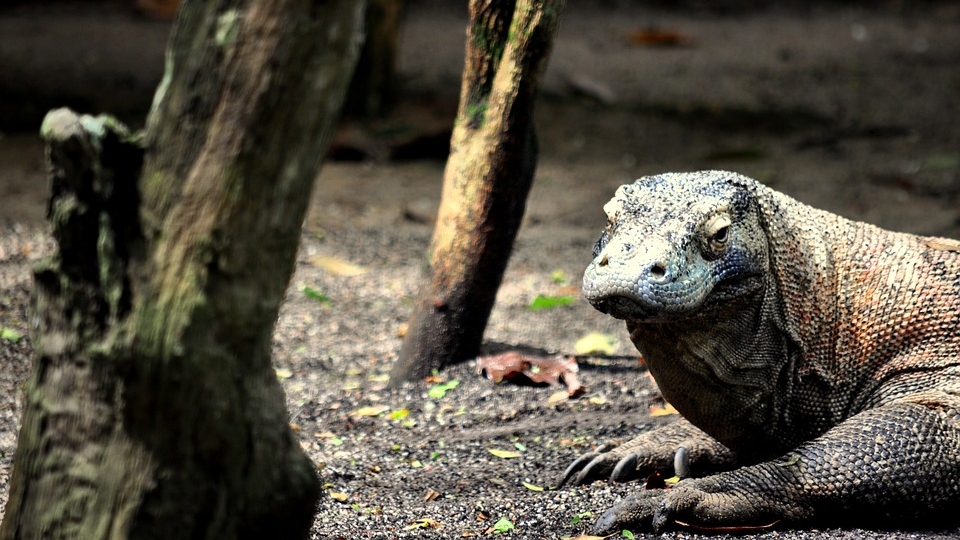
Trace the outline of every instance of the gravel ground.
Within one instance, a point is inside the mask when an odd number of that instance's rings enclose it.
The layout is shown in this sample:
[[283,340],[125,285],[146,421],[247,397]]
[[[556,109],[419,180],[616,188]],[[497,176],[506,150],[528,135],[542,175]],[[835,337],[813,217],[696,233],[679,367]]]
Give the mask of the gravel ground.
[[[904,9],[794,8],[733,17],[637,9],[628,2],[603,2],[606,12],[571,2],[537,113],[543,155],[523,227],[486,336],[486,353],[517,346],[571,355],[575,340],[592,331],[613,335],[617,343],[614,358],[580,358],[580,378],[588,390],[578,399],[551,404],[556,388],[494,384],[478,375],[472,362],[443,372],[437,380],[387,389],[384,378],[397,353],[415,295],[440,190],[441,161],[330,163],[323,170],[304,229],[298,266],[276,328],[275,362],[302,447],[318,465],[325,486],[313,533],[315,538],[448,538],[485,535],[503,517],[515,526],[504,538],[557,538],[578,536],[591,518],[638,487],[627,485],[550,489],[572,459],[604,442],[623,438],[672,419],[649,415],[659,398],[619,323],[596,312],[579,299],[571,306],[533,312],[526,307],[537,294],[578,294],[580,276],[603,220],[600,208],[618,185],[652,172],[713,168],[736,169],[817,206],[895,229],[960,238],[960,74],[960,8],[945,2],[913,11]],[[25,334],[19,341],[0,340],[0,504],[4,505],[20,410],[21,386],[29,368],[31,349],[26,333],[31,264],[51,249],[42,220],[45,192],[41,148],[32,134],[0,134],[0,325]],[[0,15],[0,67],[19,62],[18,78],[51,71],[55,86],[82,85],[100,73],[123,78],[109,60],[114,49],[128,68],[132,24],[150,36],[136,50],[148,76],[162,63],[162,26],[116,13],[98,20],[98,39],[63,47],[71,29],[91,23],[82,6],[41,20],[26,7]],[[405,85],[415,97],[397,114],[404,129],[447,122],[457,94],[465,18],[440,2],[425,2],[411,9],[400,60]],[[767,532],[756,538],[955,538],[960,530],[925,531],[921,525],[908,532],[839,529]],[[627,37],[637,29],[654,27],[678,32],[686,39],[682,47],[652,48],[632,46]],[[83,70],[70,71],[46,61],[30,66],[46,45],[85,61]],[[362,267],[367,272],[349,277],[328,271],[330,258]],[[427,393],[436,383],[460,381],[440,399]],[[346,123],[340,138],[364,131],[364,126]],[[303,292],[308,287],[330,298],[321,303]],[[501,459],[490,450],[512,450],[519,457]],[[701,538],[681,531],[665,538]],[[141,73],[136,86],[151,86]]]

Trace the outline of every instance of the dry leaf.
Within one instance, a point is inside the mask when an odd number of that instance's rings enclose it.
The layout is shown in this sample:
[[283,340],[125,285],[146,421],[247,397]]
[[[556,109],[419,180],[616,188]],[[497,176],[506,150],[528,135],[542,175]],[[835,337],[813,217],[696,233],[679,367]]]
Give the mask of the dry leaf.
[[681,521],[675,521],[676,525],[695,531],[723,534],[737,534],[761,532],[771,529],[779,523],[779,520],[767,524],[754,526],[706,526],[686,523]]
[[349,496],[347,494],[338,492],[331,492],[329,493],[330,497],[339,502],[345,502],[347,501]]
[[579,369],[576,360],[572,357],[566,357],[559,355],[550,357],[525,355],[517,351],[510,351],[501,354],[477,358],[477,372],[498,383],[505,380],[519,384],[548,385],[559,386],[561,382],[567,386],[568,397],[576,397],[584,391],[577,375]]
[[521,457],[521,454],[517,452],[507,450],[493,449],[487,449],[490,453],[500,458],[505,459],[509,459]]
[[385,405],[378,405],[374,406],[367,406],[351,411],[350,415],[369,417],[374,417],[378,416],[387,411],[389,407]]
[[525,482],[522,482],[522,485],[531,491],[540,492],[544,491],[544,488],[536,485]]
[[423,497],[423,501],[426,502],[432,501],[441,497],[441,493],[435,490],[431,489],[425,493]]
[[278,379],[283,380],[291,378],[293,376],[293,372],[289,369],[285,368],[276,368],[275,372]]
[[676,410],[671,404],[667,403],[663,406],[659,406],[655,405],[650,407],[650,415],[654,417],[666,416],[671,415],[676,415],[680,413]]
[[429,529],[437,529],[443,526],[441,523],[435,520],[428,518],[424,517],[406,526],[404,530]]
[[309,262],[314,266],[323,270],[333,275],[348,277],[362,275],[370,272],[367,268],[344,261],[335,257],[325,256],[314,256],[309,258]]
[[570,397],[568,391],[559,391],[550,395],[547,401],[549,406],[554,406],[564,402],[568,401]]
[[669,47],[692,46],[695,44],[694,40],[676,30],[667,30],[652,28],[641,29],[631,33],[630,38],[631,43],[641,46],[650,46]]
[[574,351],[579,355],[588,355],[595,354],[611,355],[615,354],[616,337],[598,332],[592,332],[581,338],[574,344]]

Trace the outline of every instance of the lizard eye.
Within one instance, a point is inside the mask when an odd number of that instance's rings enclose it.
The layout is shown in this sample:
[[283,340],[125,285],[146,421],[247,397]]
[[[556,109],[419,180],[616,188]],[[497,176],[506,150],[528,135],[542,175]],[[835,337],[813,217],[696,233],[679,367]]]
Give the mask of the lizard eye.
[[731,220],[728,214],[721,214],[713,217],[705,224],[705,230],[709,246],[714,252],[718,254],[724,251],[729,240],[729,232]]

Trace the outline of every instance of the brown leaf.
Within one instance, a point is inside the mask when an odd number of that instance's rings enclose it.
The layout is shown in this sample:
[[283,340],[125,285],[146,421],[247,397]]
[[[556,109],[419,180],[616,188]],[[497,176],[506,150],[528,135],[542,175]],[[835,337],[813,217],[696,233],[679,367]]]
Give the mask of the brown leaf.
[[725,526],[707,526],[687,523],[679,521],[675,521],[676,525],[695,531],[715,533],[726,534],[736,534],[762,532],[773,528],[780,522],[778,520],[771,523],[762,525]]
[[441,495],[441,493],[433,489],[429,489],[425,494],[423,498],[423,502],[429,502],[438,499]]
[[566,385],[569,397],[576,397],[583,393],[584,389],[577,376],[578,366],[575,358],[559,355],[550,357],[525,355],[517,351],[509,351],[505,353],[477,358],[477,372],[498,383],[506,380],[518,384],[525,384],[541,386],[548,385],[558,386],[562,384]]
[[671,404],[667,403],[663,406],[659,406],[655,405],[650,407],[650,415],[654,417],[666,416],[671,415],[676,415],[680,413],[676,410]]
[[349,277],[366,274],[369,270],[365,268],[334,257],[326,256],[314,256],[309,258],[309,262],[314,266],[332,275]]
[[634,45],[643,46],[674,47],[680,47],[693,46],[695,43],[693,39],[676,30],[670,30],[651,28],[635,30],[629,38]]

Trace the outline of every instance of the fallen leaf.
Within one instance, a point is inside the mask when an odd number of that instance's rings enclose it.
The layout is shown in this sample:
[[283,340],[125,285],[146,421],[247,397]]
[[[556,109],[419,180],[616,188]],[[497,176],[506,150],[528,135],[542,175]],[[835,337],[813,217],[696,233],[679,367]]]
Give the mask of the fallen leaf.
[[330,497],[339,502],[345,502],[347,501],[349,497],[347,494],[338,492],[331,492],[329,493]]
[[417,520],[410,524],[405,527],[405,530],[428,529],[437,529],[442,527],[441,523],[435,520],[428,518],[423,517]]
[[568,401],[570,397],[568,391],[558,391],[551,394],[547,401],[549,406],[555,406],[561,403]]
[[506,380],[518,384],[547,385],[559,386],[561,382],[567,386],[567,397],[575,397],[581,394],[584,390],[578,376],[579,369],[575,358],[560,355],[552,356],[538,356],[526,355],[517,351],[509,351],[501,354],[477,358],[477,372],[498,383]]
[[291,378],[293,376],[293,372],[289,369],[285,368],[276,368],[275,372],[278,379],[283,380]]
[[459,380],[453,380],[435,385],[428,390],[429,397],[436,400],[440,400],[445,396],[447,392],[455,388],[459,385]]
[[680,413],[676,410],[671,404],[667,403],[663,406],[659,406],[655,405],[650,407],[650,415],[654,417],[658,417],[672,415],[676,415]]
[[521,457],[521,454],[517,452],[507,450],[493,449],[487,449],[490,453],[500,458],[505,459],[509,459]]
[[573,303],[576,298],[570,295],[554,296],[543,295],[541,294],[536,297],[528,306],[528,310],[535,311],[565,306]]
[[429,489],[425,494],[422,500],[425,502],[429,502],[440,498],[441,493],[433,489]]
[[351,415],[367,417],[374,417],[378,416],[387,411],[389,407],[385,405],[376,405],[374,406],[368,406],[362,407],[351,412]]
[[676,524],[684,528],[695,531],[725,534],[736,534],[760,532],[771,529],[779,523],[779,520],[767,524],[752,526],[706,526],[687,523],[680,521],[675,521]]
[[410,413],[410,409],[399,409],[391,412],[389,416],[391,420],[402,420],[408,417]]
[[581,338],[574,344],[574,351],[579,355],[601,354],[606,355],[614,355],[616,348],[616,338],[611,335],[598,332],[592,332]]
[[344,261],[335,257],[327,256],[314,256],[309,258],[309,262],[314,266],[332,275],[348,277],[362,275],[370,272],[367,268]]
[[500,534],[508,532],[515,529],[515,525],[511,521],[506,518],[500,518],[495,524],[486,531],[487,534],[493,533],[494,534]]
[[16,343],[22,338],[22,334],[16,330],[12,328],[6,327],[2,327],[0,330],[0,340]]
[[528,489],[528,490],[536,492],[540,492],[544,491],[544,488],[536,485],[525,482],[522,482],[522,485]]
[[584,535],[580,535],[576,537],[563,537],[562,540],[605,540],[611,537],[607,536],[602,536]]
[[[582,512],[576,515],[571,518],[571,524],[576,525],[583,519],[586,518],[594,517],[593,513],[589,511],[585,511],[587,512]],[[586,536],[578,537],[579,538],[591,538]]]
[[331,299],[326,295],[306,285],[303,289],[303,294],[309,298],[325,304],[331,302]]
[[641,46],[677,47],[684,46],[692,46],[696,43],[690,38],[678,31],[652,28],[636,30],[630,34],[630,39],[631,43]]

